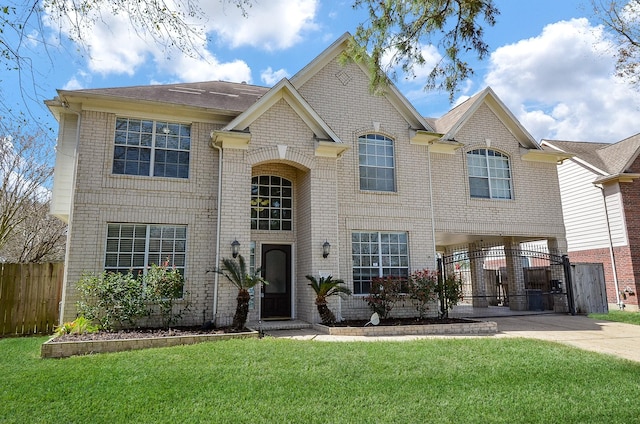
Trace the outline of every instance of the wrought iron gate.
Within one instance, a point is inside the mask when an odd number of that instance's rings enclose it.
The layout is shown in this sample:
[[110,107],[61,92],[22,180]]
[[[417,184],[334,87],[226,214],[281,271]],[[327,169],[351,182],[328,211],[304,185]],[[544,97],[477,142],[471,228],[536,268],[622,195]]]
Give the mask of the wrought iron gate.
[[487,314],[498,313],[501,306],[511,311],[527,311],[527,313],[564,312],[575,314],[575,306],[573,300],[570,264],[567,255],[554,254],[537,247],[506,248],[502,246],[490,246],[471,251],[460,249],[438,259],[439,274],[444,278],[454,277],[461,282],[463,298],[458,305],[464,307],[473,307],[474,314],[478,315],[478,309],[487,307]]

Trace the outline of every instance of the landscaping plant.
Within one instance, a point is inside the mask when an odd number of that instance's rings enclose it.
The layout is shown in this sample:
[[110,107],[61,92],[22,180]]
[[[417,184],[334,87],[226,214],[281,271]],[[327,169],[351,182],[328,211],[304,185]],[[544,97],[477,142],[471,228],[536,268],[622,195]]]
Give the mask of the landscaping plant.
[[442,319],[448,318],[448,313],[453,307],[457,305],[459,301],[463,299],[462,280],[452,275],[450,275],[445,278],[439,278],[436,288],[436,293],[440,301],[441,309],[439,314],[439,318]]
[[98,323],[101,329],[109,331],[127,326],[134,326],[136,320],[149,314],[149,310],[145,301],[144,288],[140,281],[130,272],[125,274],[112,272],[104,272],[100,275],[84,274],[77,285],[80,296],[79,302],[77,303],[79,314],[94,322]]
[[174,302],[179,299],[183,299],[184,278],[178,269],[174,267],[170,267],[168,261],[160,265],[153,264],[142,277],[142,284],[145,288],[146,299],[150,303],[159,307],[163,328],[167,328],[177,320],[181,318],[184,311],[188,311],[190,303],[186,302],[184,306],[178,313],[174,313]]
[[238,255],[237,260],[228,258],[222,258],[222,269],[215,270],[226,277],[238,290],[236,311],[233,318],[232,329],[236,331],[243,331],[247,320],[250,297],[249,289],[260,283],[269,284],[260,276],[260,269],[256,270],[253,274],[248,273],[245,261],[242,255]]
[[80,334],[94,333],[99,331],[99,327],[91,324],[91,321],[86,318],[82,316],[80,316],[71,322],[66,322],[61,325],[56,327],[54,334],[57,337],[64,335],[71,334]]
[[378,277],[372,279],[369,295],[364,298],[371,310],[379,315],[381,319],[386,319],[390,317],[390,313],[393,308],[401,296],[401,290],[404,280],[398,277],[387,276],[387,277],[378,278]]
[[438,275],[436,271],[425,269],[413,272],[409,277],[409,280],[407,285],[409,297],[414,300],[420,319],[424,319],[429,304],[435,302],[437,293]]
[[344,281],[339,279],[334,280],[331,275],[324,277],[320,277],[319,281],[313,275],[307,275],[306,277],[310,282],[308,285],[313,289],[316,295],[315,303],[323,325],[330,325],[336,323],[336,318],[333,312],[328,307],[327,302],[327,298],[335,295],[344,296],[351,295],[351,290],[344,286]]

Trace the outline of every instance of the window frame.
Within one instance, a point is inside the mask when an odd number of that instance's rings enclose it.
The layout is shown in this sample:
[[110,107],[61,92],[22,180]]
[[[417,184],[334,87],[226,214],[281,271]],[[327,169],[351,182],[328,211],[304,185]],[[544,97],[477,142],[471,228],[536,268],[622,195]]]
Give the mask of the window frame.
[[[409,233],[405,231],[372,231],[360,230],[351,232],[353,295],[368,295],[373,278],[391,277],[408,278],[410,271]],[[393,256],[400,262],[396,265],[391,263]],[[367,257],[371,260],[377,256],[378,262],[366,261]],[[396,254],[391,246],[398,246]],[[374,234],[377,240],[370,240]],[[368,279],[364,278],[368,270]],[[393,241],[396,236],[399,241]],[[384,242],[385,237],[389,240]]]
[[[169,224],[152,224],[111,222],[107,224],[104,254],[104,270],[108,272],[115,272],[126,273],[130,271],[137,275],[141,271],[144,275],[152,264],[161,265],[167,260],[169,266],[173,266],[178,269],[182,276],[185,277],[188,242],[188,230],[187,225]],[[131,228],[131,238],[127,233],[123,235],[123,228]],[[130,256],[130,262],[126,261],[126,255]],[[131,248],[127,249],[130,243]]]
[[[361,191],[374,192],[397,192],[396,163],[395,140],[381,133],[368,133],[358,136],[359,187]],[[378,174],[389,173],[389,175],[380,175]],[[371,160],[375,164],[370,164]],[[390,159],[391,163],[387,163]]]
[[191,151],[191,124],[129,117],[116,117],[114,134],[111,175],[121,175],[163,178],[188,179],[190,173]]
[[[470,150],[466,152],[466,160],[469,190],[470,199],[507,200],[513,200],[514,196],[513,189],[513,177],[510,156],[505,153],[495,149],[487,148],[480,148]],[[486,187],[480,187],[479,181]],[[482,191],[488,193],[483,196]],[[501,164],[506,164],[506,166],[498,166]],[[499,175],[506,173],[508,176]]]
[[293,231],[294,215],[294,191],[293,182],[287,178],[269,174],[270,175],[257,175],[252,177],[251,182],[250,226],[251,230],[266,231],[284,231],[289,232]]

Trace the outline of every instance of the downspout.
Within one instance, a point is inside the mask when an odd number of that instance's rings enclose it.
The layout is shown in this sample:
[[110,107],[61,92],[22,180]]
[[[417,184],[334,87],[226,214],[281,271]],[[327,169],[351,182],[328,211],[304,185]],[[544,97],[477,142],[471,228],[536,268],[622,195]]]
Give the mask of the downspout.
[[[218,170],[218,183],[217,206],[216,233],[216,243],[215,266],[217,270],[220,259],[220,243],[221,237],[220,233],[221,229],[221,209],[222,201],[221,197],[222,191],[222,183],[221,183],[223,163],[223,151],[222,147],[217,145],[213,139],[214,135],[212,131],[211,135],[212,141],[212,146],[219,151]],[[214,276],[213,312],[212,322],[215,323],[217,314],[218,288],[219,284],[219,273],[215,271]]]
[[435,225],[434,208],[433,195],[432,172],[432,167],[430,149],[431,144],[429,143],[427,146],[427,150],[429,173],[429,189],[430,203],[431,225],[434,261],[433,264],[437,270],[436,238],[435,237]]
[[611,260],[615,291],[616,293],[616,303],[620,309],[624,309],[624,304],[620,298],[619,285],[617,275],[617,270],[615,260],[615,256],[613,243],[610,224],[606,199],[603,185],[596,185],[601,191],[603,199],[603,204],[604,208],[607,227],[609,246],[610,260]]
[[[73,179],[74,179],[72,188],[75,195],[76,180],[77,176],[77,164],[79,147],[80,137],[80,133],[82,117],[81,113],[70,108],[69,103],[65,100],[60,100],[60,105],[67,111],[77,115],[78,119],[76,127],[76,136],[74,158],[75,163],[74,166],[76,169],[73,174]],[[64,321],[63,308],[66,302],[66,286],[62,291],[62,297],[58,307],[59,311],[59,324],[62,325]],[[70,243],[67,241],[65,249],[65,264],[68,257],[70,248]],[[73,213],[72,208],[70,205],[68,227],[70,227],[72,222],[72,215]],[[68,273],[68,266],[64,266],[64,281],[66,284]]]

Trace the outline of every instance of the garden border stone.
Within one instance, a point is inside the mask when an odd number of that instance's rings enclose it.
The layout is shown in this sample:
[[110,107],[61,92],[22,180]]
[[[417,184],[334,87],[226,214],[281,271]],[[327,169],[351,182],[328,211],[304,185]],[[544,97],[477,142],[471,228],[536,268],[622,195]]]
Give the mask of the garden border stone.
[[195,344],[197,343],[235,339],[250,338],[259,338],[259,332],[255,331],[248,331],[250,332],[192,335],[127,339],[105,340],[78,341],[52,342],[53,338],[42,344],[41,349],[41,358],[63,358],[71,356],[124,351]]
[[331,327],[320,324],[313,324],[315,329],[325,334],[340,336],[392,336],[415,335],[488,335],[497,333],[497,323],[492,321],[478,321],[476,322],[439,324],[415,325],[371,326],[361,327]]

